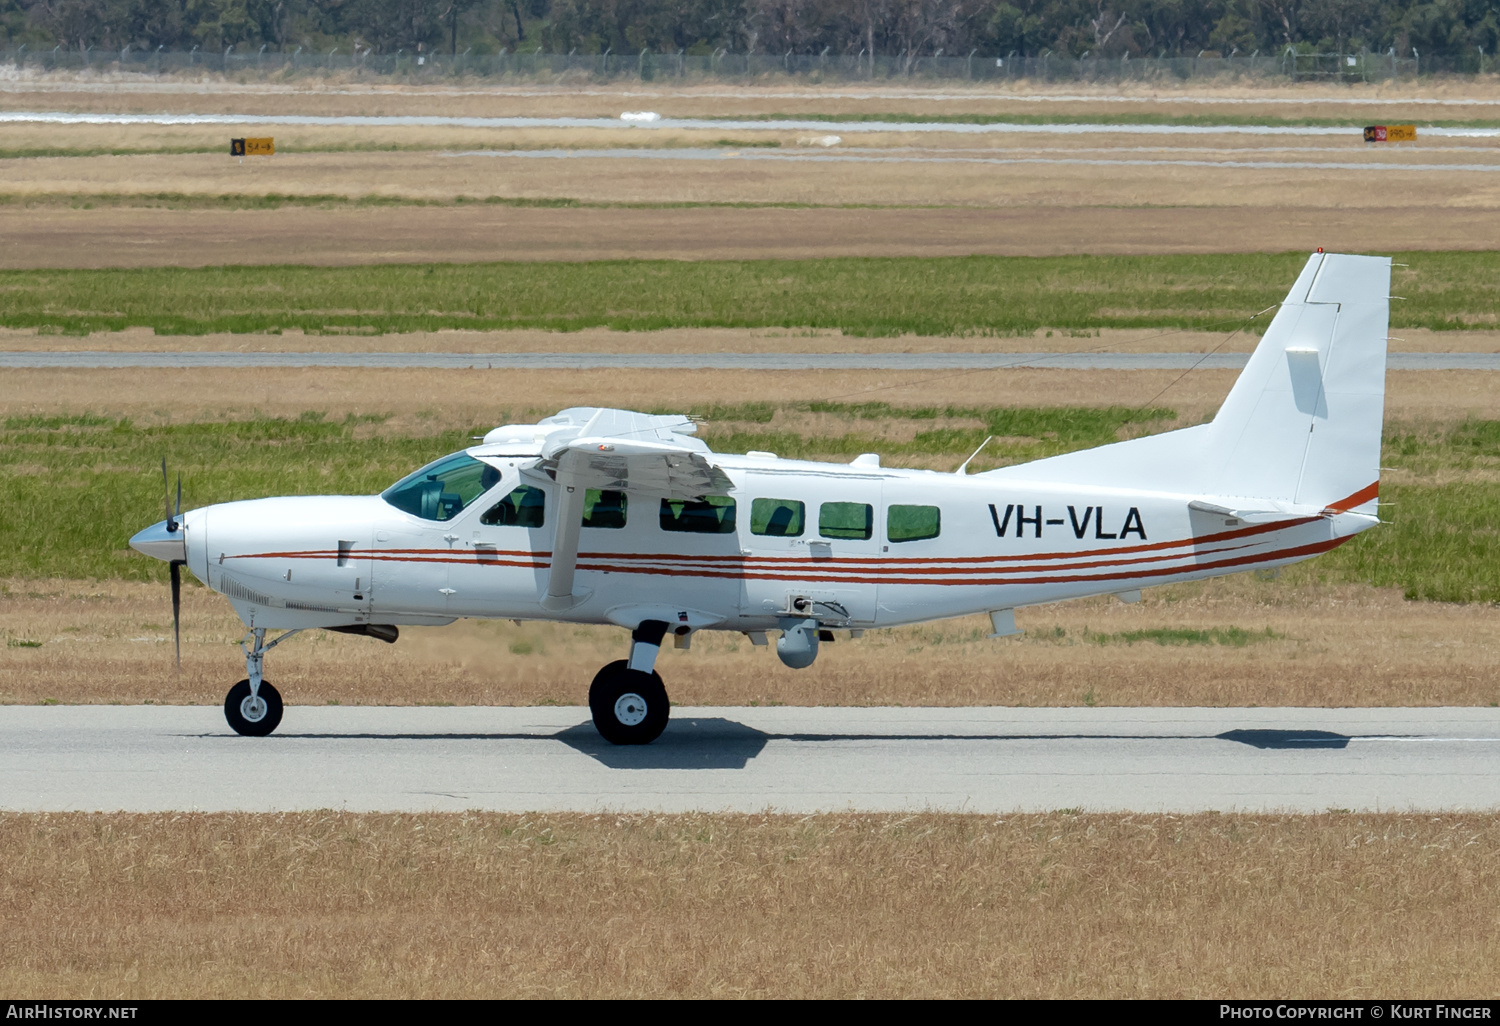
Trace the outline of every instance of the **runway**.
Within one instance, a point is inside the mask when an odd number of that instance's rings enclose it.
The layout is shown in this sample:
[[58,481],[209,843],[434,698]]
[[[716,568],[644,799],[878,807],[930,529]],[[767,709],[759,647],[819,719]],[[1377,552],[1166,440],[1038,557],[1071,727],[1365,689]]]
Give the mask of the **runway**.
[[[1244,369],[1250,354],[1241,353],[728,353],[540,353],[171,351],[165,352],[77,351],[0,351],[0,369],[247,368],[292,368],[561,369],[768,370],[847,370],[942,371],[1018,369],[1139,370]],[[1387,356],[1388,370],[1451,370],[1500,371],[1500,353],[1392,353]]]
[[[596,128],[627,128],[644,131],[667,130],[756,131],[761,130],[802,131],[844,135],[874,133],[935,133],[969,135],[1020,134],[1061,135],[1159,135],[1190,136],[1219,135],[1360,137],[1360,127],[1238,124],[1208,125],[1066,123],[851,121],[787,118],[660,118],[654,121],[623,121],[618,118],[441,116],[437,115],[262,115],[181,113],[135,114],[39,111],[0,111],[0,123],[187,126],[194,125],[340,127],[439,127],[477,129]],[[1500,137],[1500,127],[1420,127],[1422,137],[1485,138]]]
[[1486,811],[1500,808],[1500,709],[792,708],[679,708],[664,737],[646,748],[616,748],[598,739],[583,708],[289,708],[277,734],[260,740],[234,736],[216,707],[0,706],[0,809],[30,811],[285,811],[329,808],[356,811],[780,811],[945,811],[993,814],[1073,808],[1097,811]]

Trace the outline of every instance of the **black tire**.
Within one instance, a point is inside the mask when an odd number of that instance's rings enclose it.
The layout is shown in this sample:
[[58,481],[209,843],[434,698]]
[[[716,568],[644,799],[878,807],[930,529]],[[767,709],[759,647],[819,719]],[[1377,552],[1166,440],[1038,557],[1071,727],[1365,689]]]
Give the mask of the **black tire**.
[[224,704],[225,717],[230,727],[240,735],[258,737],[263,737],[272,733],[280,723],[283,713],[283,703],[278,691],[268,682],[262,681],[258,693],[265,705],[265,712],[258,720],[247,717],[246,703],[250,697],[250,683],[247,679],[239,682],[229,691]]
[[609,664],[599,671],[590,686],[589,701],[595,727],[604,739],[616,745],[642,745],[651,743],[663,732],[669,720],[670,706],[665,687],[659,674],[630,670],[626,661],[620,660]]

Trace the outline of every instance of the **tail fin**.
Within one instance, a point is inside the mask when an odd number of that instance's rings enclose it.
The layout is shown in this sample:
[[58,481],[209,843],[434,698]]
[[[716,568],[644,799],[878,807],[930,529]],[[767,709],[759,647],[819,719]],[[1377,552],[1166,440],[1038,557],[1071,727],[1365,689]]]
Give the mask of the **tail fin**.
[[1321,253],[1311,256],[1212,423],[989,472],[1007,480],[1079,484],[1191,494],[1373,513],[1377,487],[1383,410],[1390,259]]
[[1211,425],[1203,444],[1211,464],[1204,488],[1213,495],[1259,498],[1298,505],[1355,509],[1374,502],[1378,477],[1384,393],[1390,259],[1334,254],[1313,254]]

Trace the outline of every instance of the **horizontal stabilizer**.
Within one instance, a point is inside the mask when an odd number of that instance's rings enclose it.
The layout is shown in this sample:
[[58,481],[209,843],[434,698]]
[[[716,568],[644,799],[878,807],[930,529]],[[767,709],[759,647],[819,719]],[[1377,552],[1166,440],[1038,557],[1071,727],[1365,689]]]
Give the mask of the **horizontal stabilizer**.
[[1248,523],[1266,523],[1287,520],[1305,519],[1309,515],[1317,516],[1322,514],[1323,510],[1314,510],[1306,512],[1293,512],[1277,509],[1235,509],[1201,500],[1195,500],[1187,504],[1190,510],[1244,521]]

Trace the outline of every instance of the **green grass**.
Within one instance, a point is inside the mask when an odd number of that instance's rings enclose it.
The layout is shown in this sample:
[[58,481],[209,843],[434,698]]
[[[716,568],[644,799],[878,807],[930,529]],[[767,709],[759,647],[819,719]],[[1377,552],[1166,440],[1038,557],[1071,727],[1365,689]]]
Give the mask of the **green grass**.
[[[1079,330],[1106,328],[1184,328],[1226,330],[1281,299],[1307,257],[1294,253],[1198,256],[1084,257],[847,258],[797,261],[627,261],[307,267],[301,266],[0,271],[0,325],[71,334],[147,326],[162,334],[352,330],[377,333],[458,329],[538,328],[565,331],[594,327],[634,330],[703,327],[766,327],[838,329],[855,336],[1019,334],[1045,327]],[[1402,254],[1395,276],[1392,325],[1447,329],[1500,322],[1500,252]]]
[[1219,646],[1241,648],[1252,643],[1282,638],[1269,628],[1259,632],[1237,627],[1204,629],[1174,628],[1146,629],[1113,633],[1085,632],[1085,639],[1099,645],[1150,643],[1165,646]]
[[[314,412],[298,418],[145,426],[102,417],[16,418],[0,422],[0,532],[8,543],[0,551],[0,577],[47,577],[165,579],[164,565],[129,551],[128,536],[163,517],[160,459],[183,476],[185,508],[238,499],[285,494],[372,494],[432,458],[463,447],[489,424],[413,437],[390,435],[379,416],[330,420]],[[1415,483],[1382,486],[1382,525],[1332,552],[1288,570],[1282,582],[1362,583],[1401,588],[1410,599],[1500,603],[1500,479],[1500,421],[1474,420],[1439,431],[1390,431],[1383,460]],[[812,441],[790,432],[755,431],[756,425],[771,425],[780,408],[768,403],[691,410],[710,417],[704,438],[721,451],[767,448],[787,456],[844,456],[868,450],[957,466],[987,432],[1017,439],[1001,458],[1028,459],[1105,443],[1131,431],[1174,426],[1168,410],[895,408],[877,404],[816,404],[817,411],[840,418],[844,429]],[[1264,639],[1230,630],[1203,634],[1150,632],[1092,636],[1099,644],[1133,643],[1240,645]],[[871,425],[897,418],[916,423],[954,417],[977,419],[985,426],[964,432],[919,431],[912,441],[892,445],[874,436]],[[496,411],[495,422],[533,417],[539,410]],[[1455,470],[1483,471],[1460,483],[1444,483]],[[790,412],[809,412],[815,404],[801,404]]]
[[[849,422],[846,433],[811,437],[793,431],[753,430],[743,425],[770,422],[775,406],[763,403],[715,407],[693,412],[709,421],[704,438],[720,452],[770,451],[789,459],[844,459],[874,451],[891,460],[936,457],[951,458],[954,468],[991,435],[999,439],[984,447],[986,460],[1024,461],[1118,441],[1127,427],[1142,435],[1171,428],[1176,412],[1163,408],[1046,408],[894,407],[882,402],[850,403],[818,402],[790,405],[785,408],[834,415]],[[937,428],[916,432],[910,441],[891,441],[869,429],[895,419],[920,422],[939,418],[977,420],[984,426],[973,428]]]
[[455,430],[420,438],[385,437],[374,430],[382,418],[353,418],[330,422],[315,414],[296,419],[142,426],[104,418],[13,418],[0,423],[0,535],[8,541],[0,558],[0,576],[159,579],[161,566],[128,550],[127,538],[136,531],[164,517],[159,461],[166,456],[172,473],[183,475],[184,509],[227,500],[283,494],[371,494],[435,457],[464,447],[475,430]]

